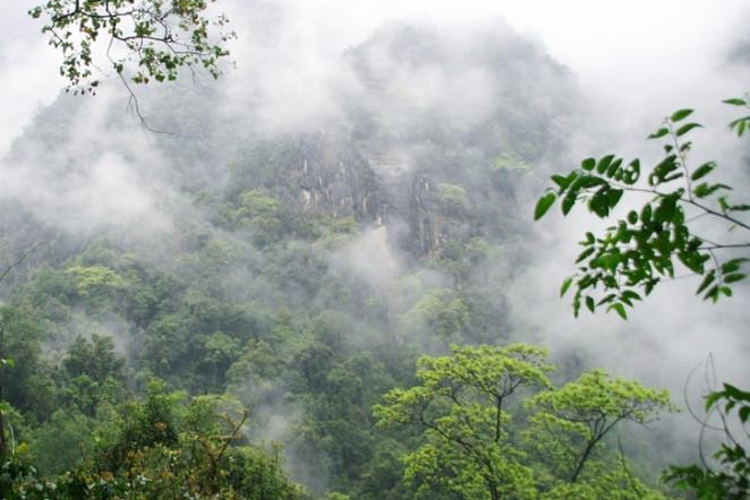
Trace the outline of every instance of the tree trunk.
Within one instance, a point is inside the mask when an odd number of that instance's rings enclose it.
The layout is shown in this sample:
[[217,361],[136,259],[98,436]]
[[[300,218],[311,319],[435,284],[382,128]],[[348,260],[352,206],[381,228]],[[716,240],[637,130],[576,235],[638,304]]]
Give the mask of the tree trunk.
[[497,486],[494,481],[489,481],[488,484],[489,489],[491,497],[492,500],[500,500],[500,497]]
[[4,460],[7,456],[8,448],[6,442],[5,433],[4,416],[0,408],[0,461]]
[[570,480],[571,483],[575,483],[577,481],[578,477],[582,471],[585,464],[598,439],[588,443],[580,459]]

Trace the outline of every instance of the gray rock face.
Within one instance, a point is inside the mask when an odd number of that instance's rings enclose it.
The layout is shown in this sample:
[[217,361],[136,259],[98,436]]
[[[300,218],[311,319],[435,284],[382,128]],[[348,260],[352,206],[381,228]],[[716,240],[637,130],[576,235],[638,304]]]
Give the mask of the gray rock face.
[[409,187],[412,175],[410,166],[406,159],[396,156],[379,155],[369,158],[368,162],[381,192],[382,218],[380,222],[387,224],[408,218],[411,194]]
[[322,211],[334,217],[352,217],[361,222],[376,222],[383,218],[383,202],[381,198],[381,190],[374,171],[362,155],[350,145],[333,135],[322,134],[311,141],[304,141],[300,151],[299,166],[299,186],[296,195],[297,202],[303,211]]

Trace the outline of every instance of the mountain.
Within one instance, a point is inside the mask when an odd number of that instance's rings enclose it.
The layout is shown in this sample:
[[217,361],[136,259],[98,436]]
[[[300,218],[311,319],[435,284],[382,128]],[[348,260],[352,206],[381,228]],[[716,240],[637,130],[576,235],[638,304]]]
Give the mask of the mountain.
[[[41,111],[2,163],[0,258],[8,263],[29,252],[3,284],[4,301],[28,314],[44,333],[34,347],[40,368],[35,384],[17,387],[19,396],[10,402],[35,424],[24,430],[39,461],[52,472],[63,466],[38,435],[56,431],[55,406],[25,404],[35,398],[71,406],[61,369],[78,337],[111,336],[115,353],[125,359],[124,388],[141,395],[150,376],[193,394],[216,393],[237,397],[253,414],[247,432],[255,441],[282,441],[292,475],[317,493],[335,489],[360,498],[410,498],[401,481],[400,449],[412,436],[374,430],[371,408],[388,389],[410,382],[418,354],[445,352],[450,343],[500,343],[514,327],[507,316],[506,285],[528,261],[528,215],[519,209],[518,194],[544,172],[541,165],[565,150],[565,131],[578,119],[580,106],[575,77],[537,45],[497,22],[478,31],[441,30],[403,24],[385,25],[363,43],[342,53],[338,73],[331,76],[336,112],[289,129],[267,127],[257,108],[234,109],[230,89],[182,84],[150,89],[140,104],[152,128],[166,133],[145,133],[115,93],[105,90],[94,100],[63,95]],[[253,81],[242,91],[253,94]]]

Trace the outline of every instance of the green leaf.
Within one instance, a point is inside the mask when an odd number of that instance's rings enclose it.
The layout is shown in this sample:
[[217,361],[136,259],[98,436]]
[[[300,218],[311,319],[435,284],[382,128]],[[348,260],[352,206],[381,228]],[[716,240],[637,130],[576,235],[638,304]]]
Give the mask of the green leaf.
[[725,195],[717,199],[718,202],[722,210],[722,211],[726,212],[726,211],[730,210],[730,206]]
[[733,385],[728,383],[723,383],[724,391],[725,395],[733,399],[737,400],[750,402],[750,392],[744,391]]
[[560,297],[563,297],[566,293],[571,285],[573,280],[573,277],[567,277],[563,282],[560,291]]
[[543,217],[556,200],[556,195],[550,192],[545,195],[541,197],[537,203],[534,214],[534,219],[538,220]]
[[665,127],[660,128],[660,129],[648,136],[648,139],[656,139],[660,138],[669,134],[669,129]]
[[609,189],[606,194],[607,201],[610,208],[614,208],[619,202],[623,195],[623,190],[619,189]]
[[655,218],[658,222],[667,222],[672,221],[675,213],[677,199],[673,196],[668,196],[663,198],[659,206],[656,210],[654,214]]
[[736,129],[738,137],[742,136],[746,130],[748,126],[748,123],[750,123],[750,118],[746,117],[737,121],[736,122]]
[[706,398],[705,411],[709,411],[713,408],[716,403],[724,397],[722,392],[711,392]]
[[574,205],[576,201],[576,196],[571,196],[570,194],[564,198],[561,204],[562,212],[566,216],[570,211]]
[[638,293],[631,290],[627,290],[623,291],[622,296],[627,298],[631,300],[642,300],[641,296]]
[[609,214],[609,204],[606,197],[606,192],[599,191],[589,200],[588,205],[589,210],[593,212],[601,218],[606,218]]
[[616,294],[608,294],[608,295],[602,298],[597,304],[597,306],[600,306],[607,303],[611,302],[616,298],[617,298]]
[[700,179],[710,173],[716,166],[716,162],[707,162],[696,169],[690,177],[692,181],[696,181]]
[[693,189],[694,195],[699,198],[704,198],[709,196],[715,192],[721,189],[731,190],[731,187],[725,184],[717,183],[718,184],[709,185],[706,183],[701,183]]
[[677,129],[676,134],[679,137],[684,135],[695,128],[698,128],[703,126],[697,123],[689,123],[685,125],[684,125]]
[[636,158],[629,163],[627,168],[623,171],[623,181],[628,185],[632,185],[636,183],[640,176],[641,170],[640,160]]
[[704,296],[703,300],[706,300],[711,299],[715,304],[718,299],[719,295],[719,285],[715,285],[709,289]]
[[716,272],[715,270],[710,270],[706,275],[704,279],[699,287],[696,292],[696,296],[700,294],[713,282],[715,278]]
[[592,296],[587,296],[585,300],[586,306],[590,311],[592,313],[594,313],[595,309],[595,302]]
[[624,305],[621,303],[614,303],[609,306],[607,310],[608,312],[612,310],[616,310],[615,311],[623,320],[627,320],[627,314]]
[[614,155],[610,154],[601,158],[598,163],[596,167],[598,174],[604,174],[607,170],[611,163],[614,158]]
[[621,166],[623,161],[621,158],[615,160],[610,163],[608,167],[606,172],[606,176],[611,178],[614,177],[618,180],[622,175]]
[[682,109],[677,111],[671,115],[670,119],[672,122],[676,122],[681,120],[692,114],[694,110],[690,109]]
[[578,257],[576,261],[576,264],[581,262],[590,256],[595,251],[595,247],[589,247],[581,253]]
[[746,101],[740,98],[730,98],[732,99],[727,99],[722,101],[723,103],[731,105],[739,106],[743,106],[747,105]]
[[737,258],[726,262],[722,265],[721,270],[723,274],[728,274],[737,271],[743,263],[750,261],[750,259],[746,258]]
[[645,204],[641,212],[641,220],[645,223],[649,223],[651,220],[652,212],[652,208],[650,204]]
[[581,164],[581,168],[586,171],[591,171],[595,168],[596,164],[596,160],[593,158],[587,158],[583,160]]
[[723,282],[729,284],[737,282],[743,280],[746,276],[747,275],[739,273],[735,273],[737,274],[733,274],[725,275],[723,278]]
[[560,190],[560,193],[564,192],[567,187],[569,186],[571,179],[568,177],[560,175],[554,175],[550,178],[559,186]]

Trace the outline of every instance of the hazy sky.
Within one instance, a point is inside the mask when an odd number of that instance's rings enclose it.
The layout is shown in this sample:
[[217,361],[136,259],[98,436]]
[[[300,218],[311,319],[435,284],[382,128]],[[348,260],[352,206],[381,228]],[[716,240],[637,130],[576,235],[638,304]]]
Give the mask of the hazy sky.
[[[700,1],[696,0],[624,1],[590,0],[319,0],[271,0],[264,3],[278,5],[287,13],[287,35],[297,41],[296,47],[309,59],[330,57],[362,40],[380,24],[389,20],[418,20],[422,22],[472,22],[502,17],[518,29],[544,43],[554,58],[567,65],[579,75],[582,89],[593,91],[604,100],[615,100],[629,108],[650,106],[653,98],[664,100],[665,111],[697,95],[724,95],[726,88],[711,78],[710,71],[721,62],[721,56],[746,26],[750,6],[746,0]],[[56,57],[38,32],[40,25],[24,13],[38,0],[14,0],[0,3],[0,107],[4,113],[0,134],[0,153],[6,150],[12,138],[18,135],[38,105],[51,101],[63,83],[56,75]],[[220,0],[219,5],[228,11],[253,9],[253,3],[235,0]],[[241,65],[253,65],[254,61],[240,61]]]

